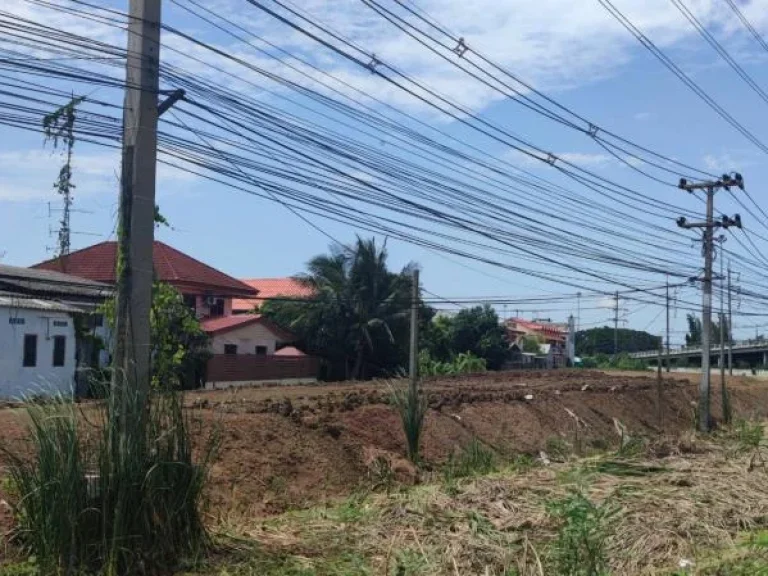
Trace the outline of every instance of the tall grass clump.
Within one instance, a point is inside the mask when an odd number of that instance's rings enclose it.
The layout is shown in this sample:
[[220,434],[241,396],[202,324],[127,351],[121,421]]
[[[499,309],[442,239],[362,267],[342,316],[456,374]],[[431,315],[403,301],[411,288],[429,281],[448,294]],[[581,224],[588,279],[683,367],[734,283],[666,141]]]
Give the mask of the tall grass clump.
[[406,441],[408,459],[415,464],[419,463],[420,442],[425,415],[428,407],[426,397],[419,392],[419,387],[411,385],[406,388],[391,387],[392,400],[400,416]]
[[4,448],[16,497],[14,504],[16,519],[15,538],[34,557],[41,575],[98,574],[112,576],[154,573],[171,569],[184,559],[195,557],[208,545],[208,537],[200,515],[202,494],[216,443],[213,433],[195,458],[190,437],[190,419],[183,411],[182,396],[176,392],[153,392],[145,405],[138,391],[126,390],[121,394],[111,394],[106,401],[79,407],[63,397],[54,397],[48,403],[28,405],[30,451],[18,453]]

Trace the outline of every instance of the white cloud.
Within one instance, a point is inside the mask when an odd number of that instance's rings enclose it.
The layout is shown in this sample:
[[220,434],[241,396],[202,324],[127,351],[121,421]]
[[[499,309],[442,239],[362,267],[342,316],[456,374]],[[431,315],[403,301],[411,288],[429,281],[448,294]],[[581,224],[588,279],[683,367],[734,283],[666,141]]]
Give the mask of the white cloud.
[[[477,0],[470,3],[459,0],[421,0],[417,5],[440,23],[466,39],[468,44],[542,88],[551,90],[588,83],[611,75],[631,58],[633,50],[641,50],[637,42],[596,2],[556,0],[524,1]],[[476,110],[503,96],[455,69],[452,62],[463,62],[450,54],[451,64],[437,56],[356,0],[304,0],[300,5],[314,23],[329,25],[367,52],[397,67],[445,95]],[[395,103],[419,107],[415,100],[366,71],[335,56],[295,31],[280,25],[270,17],[253,9],[254,16],[243,25],[293,51],[297,51],[364,90]],[[628,0],[616,4],[629,18],[661,47],[681,45],[697,34],[668,0]],[[691,6],[697,17],[721,39],[727,40],[736,33],[743,34],[733,23],[734,17],[727,5],[719,0],[700,0]],[[743,8],[759,28],[768,25],[768,1],[759,0]],[[219,2],[219,8],[242,21],[242,5],[238,2]],[[387,7],[433,34],[437,33],[393,4],[387,3]],[[348,51],[367,63],[367,56],[345,46]]]
[[644,121],[649,119],[653,117],[653,113],[649,112],[637,112],[639,113],[634,114],[633,118],[637,121]]
[[[549,91],[587,84],[612,75],[642,50],[636,40],[595,1],[562,0],[504,0],[419,0],[416,6],[457,36],[462,36],[471,49],[462,60],[448,51],[448,62],[399,30],[358,0],[302,0],[297,7],[310,16],[307,23],[268,2],[268,6],[321,36],[325,34],[308,22],[330,27],[363,51],[334,42],[365,64],[370,53],[472,111],[478,111],[505,97],[454,67],[457,62],[476,72],[468,62],[477,61],[471,51],[475,49],[538,87]],[[249,47],[171,4],[164,14],[166,22],[251,64],[305,84],[310,81],[253,47],[286,57],[256,37],[247,37],[249,31],[303,58],[364,93],[411,110],[436,114],[415,97],[335,53],[242,0],[217,0],[205,3],[209,9],[235,21],[245,32],[220,21],[221,26],[249,40]],[[165,44],[180,52],[165,50],[163,60],[231,88],[245,89],[252,97],[257,90],[247,83],[284,90],[258,74],[166,31],[162,34]],[[671,3],[665,0],[625,0],[616,3],[618,8],[661,48],[702,46],[697,34]],[[63,29],[119,45],[124,43],[123,33],[117,28],[68,15],[19,0],[5,0],[4,10]],[[699,0],[689,3],[693,12],[711,32],[745,57],[760,53],[723,0]],[[768,30],[768,0],[754,0],[741,8],[759,30]],[[440,34],[392,2],[384,5],[433,36]],[[323,79],[344,92],[361,96],[335,80]],[[108,6],[124,10],[124,3],[105,2]],[[304,71],[320,79],[320,75],[293,61]],[[634,119],[646,119],[648,112],[640,112]],[[713,62],[715,53],[706,52]],[[448,45],[452,40],[440,37]],[[189,55],[203,62],[191,61]]]
[[755,152],[748,150],[732,150],[728,152],[711,153],[704,156],[702,160],[707,169],[717,174],[726,173],[733,171],[741,171],[746,167],[756,164],[757,160],[757,156]]
[[603,166],[616,160],[615,158],[607,154],[598,154],[573,152],[559,153],[557,155],[561,160],[583,166],[592,167]]
[[[0,200],[15,201],[56,200],[56,193],[53,186],[63,161],[60,154],[40,149],[0,152]],[[73,180],[76,186],[73,192],[75,199],[83,196],[116,195],[119,181],[120,157],[118,152],[95,152],[79,153],[75,151],[73,158]],[[158,191],[172,190],[177,186],[186,186],[198,179],[195,175],[163,164],[159,164],[157,177]]]

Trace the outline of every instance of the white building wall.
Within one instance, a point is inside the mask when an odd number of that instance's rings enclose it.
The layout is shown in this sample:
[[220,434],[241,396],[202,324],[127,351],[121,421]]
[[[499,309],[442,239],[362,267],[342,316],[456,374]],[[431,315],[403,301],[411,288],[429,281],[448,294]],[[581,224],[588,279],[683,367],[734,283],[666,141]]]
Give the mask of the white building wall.
[[212,352],[215,354],[223,354],[225,345],[228,344],[233,344],[238,345],[237,354],[256,354],[256,346],[267,346],[267,354],[274,354],[276,349],[276,345],[279,340],[276,335],[265,326],[259,323],[255,323],[240,328],[225,332],[219,335],[214,335],[212,339]]
[[[75,332],[72,318],[66,313],[40,310],[4,307],[0,306],[0,398],[9,399],[19,399],[28,395],[51,394],[57,392],[68,394],[73,391],[76,364],[75,357],[76,351]],[[24,339],[26,334],[37,334],[37,361],[35,367],[23,367]],[[64,367],[53,367],[54,336],[61,335],[66,337],[65,358]],[[66,326],[54,326],[54,321],[66,322]],[[18,323],[23,318],[24,324]]]

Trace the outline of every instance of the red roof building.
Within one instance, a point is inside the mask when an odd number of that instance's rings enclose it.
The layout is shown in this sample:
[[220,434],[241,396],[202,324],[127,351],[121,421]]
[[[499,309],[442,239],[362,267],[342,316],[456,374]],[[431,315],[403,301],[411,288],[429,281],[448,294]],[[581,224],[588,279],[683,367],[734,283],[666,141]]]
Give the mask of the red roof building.
[[218,336],[231,331],[239,330],[248,326],[257,325],[261,325],[268,329],[280,341],[285,342],[293,340],[294,336],[289,332],[281,328],[261,315],[255,314],[249,315],[239,315],[212,317],[203,319],[200,324],[202,329],[211,336]]
[[[252,297],[258,293],[254,288],[161,242],[154,241],[153,264],[157,280],[170,284],[186,295],[207,295],[227,297]],[[61,272],[113,285],[116,281],[117,242],[107,241],[70,253],[67,257],[52,259],[32,266],[32,268]]]
[[565,344],[568,331],[567,326],[551,323],[534,322],[518,318],[513,318],[505,321],[505,327],[507,331],[509,342],[514,343],[519,342],[524,336],[533,335],[537,337],[545,344]]
[[232,306],[233,314],[253,312],[266,300],[279,297],[299,299],[304,298],[310,298],[313,294],[311,289],[293,278],[277,278],[243,279],[242,282],[258,292],[258,296],[254,298],[239,298],[234,300]]

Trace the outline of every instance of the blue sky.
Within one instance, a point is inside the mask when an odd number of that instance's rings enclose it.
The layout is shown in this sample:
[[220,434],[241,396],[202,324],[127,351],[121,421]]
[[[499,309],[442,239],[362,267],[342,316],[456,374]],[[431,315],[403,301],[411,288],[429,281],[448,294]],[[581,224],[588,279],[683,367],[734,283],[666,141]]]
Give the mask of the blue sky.
[[[765,154],[729,126],[661,65],[594,0],[524,2],[420,0],[414,4],[463,37],[471,47],[509,69],[593,122],[654,150],[715,173],[736,170],[744,174],[750,193],[764,208]],[[308,258],[328,248],[329,240],[281,205],[227,188],[183,171],[160,166],[157,199],[172,228],[159,230],[158,238],[236,277],[284,276],[300,272]],[[441,60],[391,26],[357,0],[330,2],[307,0],[295,4],[396,67],[464,105],[493,125],[504,126],[549,152],[653,197],[700,213],[701,204],[683,192],[643,177],[609,156],[587,137],[520,108]],[[0,126],[0,253],[5,263],[28,265],[49,257],[57,215],[48,212],[60,203],[52,188],[61,160],[36,134]],[[497,158],[571,188],[575,186],[545,164],[531,160],[439,114],[366,71],[359,69],[278,23],[243,0],[220,0],[203,4],[288,51],[302,56],[331,74]],[[618,0],[615,4],[730,113],[762,139],[768,140],[767,105],[719,58],[668,0],[636,1]],[[418,261],[426,289],[446,297],[521,296],[576,293],[574,288],[391,240],[387,241],[393,267]],[[115,152],[80,142],[75,147],[75,212],[73,235],[73,249],[114,237],[119,159]],[[163,60],[298,115],[305,113],[285,99],[294,95],[245,69],[166,33],[163,41],[182,52],[163,51]],[[722,0],[688,2],[688,6],[760,85],[768,89],[767,56]],[[167,1],[163,3],[165,22],[235,55],[295,79],[295,74]],[[3,10],[120,45],[125,40],[119,31],[53,12],[24,0],[10,0]],[[622,317],[629,327],[661,333],[664,317],[660,307],[623,300]],[[605,274],[630,276],[622,286],[591,282],[604,291],[663,284],[665,276],[600,265]],[[609,298],[584,295],[580,322],[585,326],[601,323],[611,315]],[[566,303],[517,306],[526,314],[562,320],[577,309],[573,299]],[[755,222],[726,193],[719,194],[716,207],[723,213],[741,212],[747,229],[768,237],[767,222]],[[768,34],[768,1],[740,4],[756,29]],[[599,224],[600,216],[589,205],[606,201],[588,190],[580,189],[585,209],[568,208],[574,217]],[[342,242],[353,240],[356,229],[313,216],[311,221]],[[119,102],[117,91],[58,82],[66,90]],[[520,199],[558,210],[565,206],[557,195],[528,191]],[[700,266],[700,248],[691,241],[680,241],[674,248],[691,256],[680,259],[680,266]],[[506,256],[505,262],[541,273],[569,273],[544,262],[532,263]],[[737,336],[754,334],[754,325],[768,323],[768,317],[740,317]],[[734,269],[756,284],[764,272],[734,260]],[[673,313],[673,342],[682,340],[685,312]],[[674,230],[677,213],[648,217],[654,222]],[[699,292],[688,287],[678,292],[682,301],[699,302]],[[589,237],[621,246],[623,242],[609,231]],[[555,233],[575,230],[543,217]],[[745,301],[739,311],[754,313],[765,311]],[[126,1],[98,4],[124,10]],[[198,57],[213,68],[188,60],[184,54]],[[732,239],[727,245],[736,254],[744,252]],[[768,249],[766,242],[752,236],[760,251]],[[510,228],[524,228],[527,223],[509,221]],[[350,129],[350,138],[363,136]],[[260,92],[255,85],[275,92]]]

